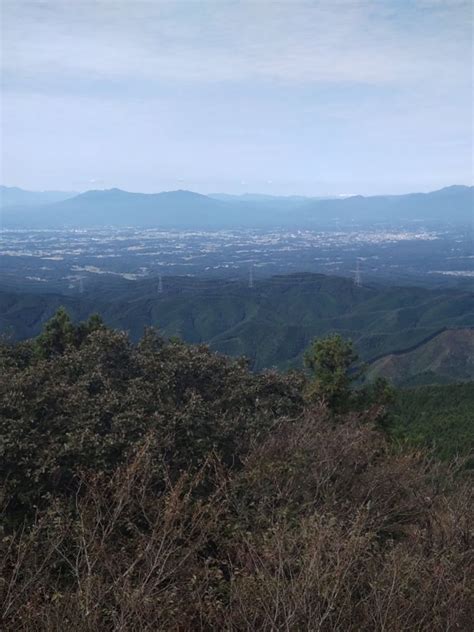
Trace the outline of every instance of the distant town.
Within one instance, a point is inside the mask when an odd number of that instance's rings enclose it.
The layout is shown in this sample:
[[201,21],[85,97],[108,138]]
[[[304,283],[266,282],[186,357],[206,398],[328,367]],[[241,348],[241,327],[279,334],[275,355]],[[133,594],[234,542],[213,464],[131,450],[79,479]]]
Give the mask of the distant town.
[[61,289],[75,291],[95,275],[114,275],[129,280],[161,275],[204,275],[210,277],[245,277],[251,267],[256,278],[302,270],[353,277],[357,265],[363,280],[406,281],[411,279],[424,284],[445,283],[472,276],[474,272],[474,258],[469,255],[469,235],[459,229],[433,230],[409,227],[390,230],[355,229],[342,231],[280,230],[251,230],[182,231],[110,227],[106,229],[22,230],[6,230],[3,234],[3,247],[0,257],[3,283],[42,285],[48,283]]

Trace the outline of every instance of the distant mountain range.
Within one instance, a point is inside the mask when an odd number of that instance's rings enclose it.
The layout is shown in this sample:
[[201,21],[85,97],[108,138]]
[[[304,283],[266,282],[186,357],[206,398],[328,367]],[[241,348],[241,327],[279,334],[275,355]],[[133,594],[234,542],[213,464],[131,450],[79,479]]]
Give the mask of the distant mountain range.
[[[18,293],[11,290],[0,291],[0,331],[21,340],[38,334],[43,324],[60,305],[64,305],[75,319],[80,320],[98,311],[111,326],[129,331],[133,339],[138,340],[145,326],[156,326],[167,336],[177,335],[192,343],[207,342],[213,349],[232,355],[246,355],[254,369],[275,366],[279,368],[302,367],[302,354],[313,338],[337,332],[354,341],[363,359],[372,363],[376,371],[409,383],[417,378],[418,374],[431,370],[431,382],[474,378],[474,365],[463,356],[463,343],[459,336],[472,340],[473,334],[447,334],[448,331],[468,331],[474,327],[474,292],[451,290],[430,290],[413,287],[357,287],[348,279],[317,274],[300,274],[274,277],[256,283],[252,289],[237,281],[210,281],[180,277],[166,279],[163,293],[159,293],[156,279],[110,285],[106,283],[80,295]],[[433,356],[442,348],[444,361],[437,364]],[[407,360],[401,353],[412,354]],[[441,342],[433,348],[435,339]]]
[[0,209],[8,207],[28,207],[45,205],[63,201],[78,194],[74,192],[52,191],[45,191],[35,192],[29,191],[16,187],[12,187],[0,186]]
[[452,186],[429,193],[417,193],[404,195],[367,197],[357,196],[340,199],[313,199],[296,196],[278,197],[253,195],[235,196],[220,194],[208,196],[188,191],[173,191],[154,194],[132,193],[117,189],[89,191],[78,195],[54,192],[34,193],[3,187],[2,192],[2,223],[5,228],[24,227],[71,227],[126,226],[190,229],[251,228],[284,226],[298,228],[335,227],[348,227],[352,225],[374,225],[422,221],[450,223],[468,223],[474,220],[474,187]]
[[322,217],[338,218],[341,223],[353,221],[375,223],[382,221],[387,221],[391,222],[424,220],[449,222],[472,222],[474,218],[474,187],[455,185],[428,193],[415,193],[403,195],[366,197],[360,196],[354,196],[342,199],[310,202],[304,207],[307,218]]

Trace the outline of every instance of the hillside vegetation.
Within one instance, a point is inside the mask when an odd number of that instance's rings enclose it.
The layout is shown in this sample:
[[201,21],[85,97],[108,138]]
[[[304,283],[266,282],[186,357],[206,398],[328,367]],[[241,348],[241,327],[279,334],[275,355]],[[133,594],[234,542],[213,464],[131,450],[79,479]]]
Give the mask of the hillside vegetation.
[[462,384],[427,386],[398,390],[393,406],[393,412],[386,424],[391,436],[403,442],[418,446],[428,446],[439,456],[445,459],[453,458],[459,455],[470,458],[469,466],[474,467],[474,382]]
[[394,383],[400,386],[416,385],[436,383],[448,383],[454,381],[468,381],[474,378],[474,328],[472,329],[461,329],[444,331],[413,349],[404,353],[390,354],[374,362],[371,366],[371,374],[385,377]]
[[0,621],[4,631],[221,630],[421,631],[468,630],[474,616],[472,588],[472,485],[465,470],[435,462],[421,451],[393,446],[379,428],[386,423],[390,390],[382,381],[354,391],[356,355],[352,346],[337,336],[314,342],[305,355],[309,373],[251,372],[244,361],[216,354],[204,346],[163,339],[151,330],[135,345],[123,333],[105,328],[98,316],[76,326],[61,310],[35,341],[0,346],[0,463],[3,516],[0,543]]
[[[39,334],[43,324],[60,305],[65,305],[76,320],[87,318],[92,312],[99,311],[108,325],[128,331],[133,340],[140,339],[145,326],[156,326],[166,336],[178,336],[190,343],[207,343],[215,350],[234,356],[246,356],[255,370],[272,367],[281,369],[302,367],[303,354],[313,338],[336,332],[354,341],[363,360],[370,362],[385,355],[410,349],[423,343],[445,329],[465,329],[463,334],[450,334],[435,340],[442,340],[445,359],[441,367],[435,362],[411,362],[416,355],[410,356],[410,379],[429,365],[434,374],[433,381],[474,379],[474,368],[468,360],[458,367],[457,356],[462,361],[463,345],[454,344],[459,335],[469,336],[467,329],[474,326],[474,292],[458,290],[431,290],[414,287],[356,287],[350,279],[314,274],[295,274],[258,281],[252,289],[237,281],[209,281],[179,277],[166,280],[164,293],[158,295],[156,279],[102,287],[79,296],[16,293],[11,291],[0,292],[0,330],[20,340]],[[383,375],[390,363],[389,359],[378,362],[375,366]],[[398,381],[395,369],[387,374]]]

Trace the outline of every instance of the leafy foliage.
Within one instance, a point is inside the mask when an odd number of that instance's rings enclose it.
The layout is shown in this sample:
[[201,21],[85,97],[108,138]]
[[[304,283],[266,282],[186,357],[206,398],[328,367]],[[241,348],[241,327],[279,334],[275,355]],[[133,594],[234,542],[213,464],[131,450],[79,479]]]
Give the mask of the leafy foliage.
[[165,342],[150,330],[138,346],[132,345],[125,334],[105,329],[97,318],[75,328],[61,309],[46,326],[44,334],[32,343],[32,353],[26,363],[15,358],[19,351],[15,346],[3,350],[4,370],[0,379],[0,471],[13,504],[30,507],[40,503],[44,495],[69,488],[79,470],[86,467],[108,472],[125,460],[135,445],[149,435],[153,438],[156,468],[171,467],[173,472],[201,463],[212,450],[227,463],[239,461],[239,456],[253,438],[271,427],[280,416],[298,414],[302,409],[301,377],[270,372],[258,375],[251,374],[244,360],[233,360],[214,353],[204,346],[188,346],[176,341]]
[[46,323],[42,333],[37,338],[34,343],[34,351],[40,358],[48,358],[55,355],[61,355],[70,347],[79,348],[89,334],[103,327],[103,322],[100,316],[96,314],[91,315],[87,321],[78,325],[74,325],[69,315],[63,307],[60,307],[52,318]]
[[351,386],[361,375],[361,370],[356,370],[354,366],[358,358],[351,341],[345,341],[340,335],[336,334],[323,339],[315,339],[305,355],[305,365],[314,373],[314,378],[308,389],[308,398],[326,401],[330,408],[338,410],[349,405],[351,397]]
[[75,326],[61,310],[38,339],[29,343],[0,345],[0,510],[3,514],[0,548],[0,624],[4,631],[189,630],[293,630],[306,629],[359,631],[468,629],[473,616],[471,582],[473,499],[469,473],[427,459],[421,451],[395,450],[376,426],[381,417],[376,403],[388,391],[385,382],[354,389],[356,355],[351,344],[335,336],[313,345],[307,356],[317,384],[308,387],[304,374],[252,373],[246,362],[216,354],[206,347],[163,338],[150,329],[135,346],[124,333],[109,330],[98,320]]
[[323,401],[331,411],[341,412],[363,408],[375,404],[384,405],[393,400],[393,392],[387,381],[382,378],[377,378],[356,389],[357,384],[365,374],[366,367],[360,364],[358,355],[355,350],[352,341],[343,339],[339,334],[334,334],[324,338],[315,340],[305,354],[305,363],[312,373],[312,378],[306,388],[306,398],[310,401]]

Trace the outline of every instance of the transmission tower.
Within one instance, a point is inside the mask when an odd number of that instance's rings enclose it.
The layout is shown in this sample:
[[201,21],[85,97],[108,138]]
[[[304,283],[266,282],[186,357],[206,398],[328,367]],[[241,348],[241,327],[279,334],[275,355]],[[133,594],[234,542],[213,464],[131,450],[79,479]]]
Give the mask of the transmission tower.
[[251,266],[249,270],[249,276],[248,287],[253,289],[254,285],[253,270],[253,266]]
[[158,278],[158,293],[161,294],[163,293],[163,278],[161,274],[160,274]]
[[362,283],[361,276],[360,264],[360,260],[358,258],[356,262],[356,267],[354,279],[354,283],[356,287],[361,287]]

